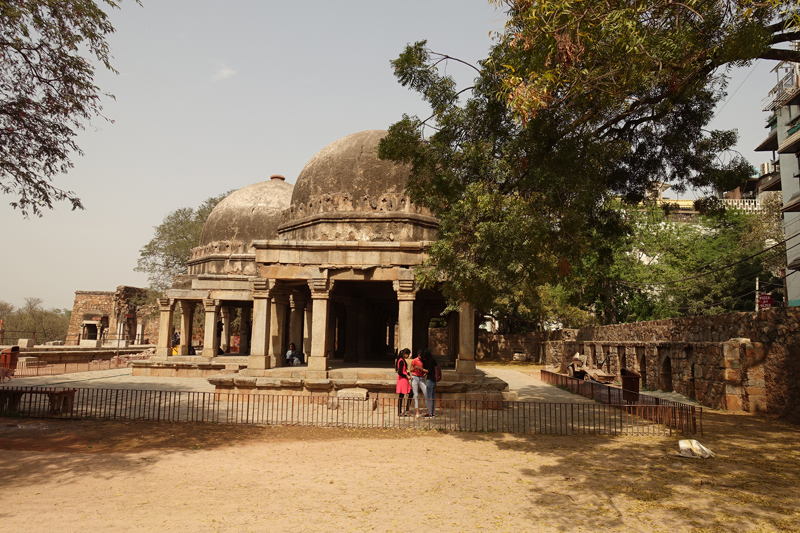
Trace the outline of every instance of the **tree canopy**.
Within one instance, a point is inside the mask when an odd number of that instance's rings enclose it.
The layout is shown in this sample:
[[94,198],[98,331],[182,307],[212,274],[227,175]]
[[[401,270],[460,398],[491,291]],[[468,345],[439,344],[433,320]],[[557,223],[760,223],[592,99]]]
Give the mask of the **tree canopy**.
[[198,246],[204,223],[216,205],[233,191],[229,191],[217,196],[206,199],[197,209],[187,207],[177,209],[167,214],[161,224],[155,227],[155,235],[152,240],[140,249],[140,254],[135,271],[147,273],[151,288],[159,291],[170,287],[175,276],[186,273],[191,249]]
[[20,338],[34,338],[37,344],[58,340],[64,341],[67,335],[71,313],[70,309],[45,309],[42,300],[38,298],[26,298],[24,306],[18,309],[6,302],[0,301],[0,318],[6,344]]
[[533,315],[559,300],[555,286],[565,290],[587,271],[583,266],[594,256],[597,270],[612,264],[621,240],[632,234],[631,221],[612,206],[615,198],[634,206],[646,198],[654,182],[669,182],[678,192],[690,186],[708,192],[730,190],[744,183],[755,169],[734,150],[736,131],[707,131],[716,105],[725,95],[725,65],[745,65],[756,57],[783,58],[783,52],[773,52],[774,45],[794,38],[796,4],[669,3],[539,2],[507,2],[509,21],[485,59],[475,66],[474,86],[462,89],[440,67],[457,59],[428,49],[425,40],[408,46],[392,64],[400,83],[418,92],[431,106],[430,118],[402,116],[379,146],[381,157],[408,164],[412,170],[407,190],[413,201],[429,207],[440,220],[439,240],[431,246],[428,264],[416,274],[424,287],[440,282],[450,301],[467,300],[482,309]]
[[101,5],[118,9],[118,1],[64,0],[58,2],[42,0],[12,0],[0,2],[0,157],[0,192],[17,197],[9,204],[27,217],[30,213],[41,216],[43,208],[52,209],[55,201],[69,201],[73,210],[84,208],[75,193],[51,185],[54,177],[72,168],[71,153],[83,154],[75,141],[76,130],[83,128],[84,122],[102,114],[101,91],[94,83],[93,58],[113,72],[106,36],[115,31]]

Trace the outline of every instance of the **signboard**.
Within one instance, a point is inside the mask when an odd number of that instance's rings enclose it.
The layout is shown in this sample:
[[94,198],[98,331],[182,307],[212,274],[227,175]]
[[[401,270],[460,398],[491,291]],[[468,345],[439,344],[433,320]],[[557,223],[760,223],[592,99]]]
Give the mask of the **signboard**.
[[758,300],[760,309],[771,308],[774,303],[773,297],[768,294],[760,294]]
[[135,316],[132,314],[125,314],[125,317],[128,318],[132,318]]

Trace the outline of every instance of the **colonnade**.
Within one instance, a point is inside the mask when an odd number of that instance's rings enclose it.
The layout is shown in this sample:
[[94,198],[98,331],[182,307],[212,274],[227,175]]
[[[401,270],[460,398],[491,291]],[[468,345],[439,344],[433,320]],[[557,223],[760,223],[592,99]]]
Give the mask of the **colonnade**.
[[[345,362],[362,362],[370,351],[415,348],[415,320],[414,312],[417,293],[413,279],[395,280],[392,287],[396,295],[396,306],[371,304],[363,299],[343,294],[333,298],[335,279],[314,278],[306,281],[293,280],[259,279],[252,282],[252,308],[249,301],[242,301],[240,347],[239,354],[249,354],[248,371],[265,370],[283,365],[285,351],[290,341],[306,354],[307,379],[326,378],[330,359],[337,348]],[[157,357],[171,356],[171,333],[176,303],[181,309],[181,337],[177,355],[188,355],[192,336],[192,327],[197,300],[181,300],[162,298],[159,302],[161,317]],[[201,356],[207,358],[216,357],[219,347],[228,352],[233,312],[218,299],[206,298],[201,301],[204,314],[204,342]],[[456,370],[461,373],[475,373],[475,336],[474,311],[468,303],[462,303],[459,310],[457,349]],[[217,328],[221,321],[221,333]]]

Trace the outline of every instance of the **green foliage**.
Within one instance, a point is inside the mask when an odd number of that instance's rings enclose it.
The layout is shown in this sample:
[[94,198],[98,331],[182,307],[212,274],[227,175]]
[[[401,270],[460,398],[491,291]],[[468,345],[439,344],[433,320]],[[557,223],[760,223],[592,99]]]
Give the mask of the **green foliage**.
[[101,116],[100,89],[94,85],[94,68],[89,60],[93,57],[107,69],[112,70],[106,36],[115,30],[99,5],[118,8],[116,1],[68,0],[56,1],[34,0],[0,1],[0,52],[3,58],[0,73],[0,175],[0,191],[17,197],[10,205],[26,216],[31,213],[40,217],[42,208],[52,209],[55,201],[69,200],[73,209],[83,209],[80,199],[72,192],[56,188],[50,183],[57,174],[64,173],[73,166],[69,158],[71,152],[82,154],[75,141],[75,129],[83,129],[83,123],[95,116]]
[[770,0],[766,2],[738,1],[707,2],[702,0],[690,0],[678,3],[669,0],[613,2],[598,0],[552,0],[541,2],[526,0],[494,0],[495,4],[507,8],[506,30],[496,37],[507,52],[500,61],[493,61],[499,83],[499,92],[518,117],[525,121],[546,107],[565,106],[586,110],[585,122],[593,122],[598,131],[622,130],[633,121],[659,121],[667,112],[670,105],[705,86],[710,75],[722,66],[741,66],[756,58],[800,61],[800,53],[776,46],[797,39],[799,2]]
[[[741,157],[726,157],[736,138],[735,132],[705,132],[720,94],[713,80],[699,81],[653,106],[645,116],[635,113],[607,125],[619,111],[615,103],[588,98],[566,105],[542,107],[522,120],[502,95],[497,65],[536,64],[537,47],[522,51],[507,40],[500,40],[480,66],[469,98],[462,104],[452,80],[439,72],[439,63],[448,57],[429,51],[422,42],[409,46],[393,64],[397,78],[431,104],[432,116],[427,120],[406,116],[391,126],[389,135],[381,141],[379,156],[412,166],[407,191],[413,201],[429,208],[440,221],[439,240],[431,247],[427,264],[417,272],[417,280],[425,288],[439,283],[450,302],[467,301],[501,318],[514,317],[541,323],[556,317],[567,325],[587,323],[588,303],[596,301],[592,269],[610,273],[625,235],[631,233],[630,222],[610,205],[615,196],[634,206],[647,195],[653,181],[671,182],[676,189],[686,186],[713,188],[744,182],[754,171]],[[610,311],[617,308],[613,288],[607,288]],[[639,305],[625,316],[650,315]],[[603,321],[616,322],[614,314],[604,314]],[[631,302],[632,294],[621,301]]]
[[0,301],[0,318],[3,322],[3,329],[9,339],[18,338],[35,338],[35,342],[39,344],[56,340],[66,340],[71,310],[63,309],[44,309],[42,300],[37,298],[26,298],[24,307],[16,310],[13,305]]
[[140,249],[140,254],[135,271],[147,273],[151,288],[156,291],[162,291],[172,285],[174,277],[187,272],[187,264],[191,249],[198,246],[204,223],[216,205],[233,191],[228,191],[218,196],[209,198],[202,203],[197,209],[189,208],[181,208],[167,214],[161,224],[155,227],[155,235],[151,241]]
[[764,250],[766,242],[747,235],[757,217],[737,210],[726,210],[710,216],[701,216],[696,223],[672,222],[662,209],[650,206],[645,208],[623,208],[624,217],[630,222],[630,232],[614,241],[604,256],[602,252],[587,255],[577,274],[565,282],[585,305],[594,309],[603,323],[629,322],[692,315],[754,310],[755,280],[759,276],[763,288],[780,288],[780,281],[764,268],[764,254],[753,258],[748,257]]

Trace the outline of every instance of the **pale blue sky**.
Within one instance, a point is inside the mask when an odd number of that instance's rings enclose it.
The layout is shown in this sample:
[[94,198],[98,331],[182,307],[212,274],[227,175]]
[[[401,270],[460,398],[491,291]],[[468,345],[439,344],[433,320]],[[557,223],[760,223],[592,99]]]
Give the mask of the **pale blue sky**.
[[[484,0],[368,0],[285,2],[246,0],[227,2],[204,0],[145,0],[142,8],[129,1],[110,14],[117,31],[109,40],[119,75],[98,71],[97,84],[117,100],[105,99],[105,114],[114,124],[96,118],[77,139],[86,156],[73,158],[76,167],[54,185],[77,192],[87,210],[74,213],[63,203],[40,219],[24,219],[7,205],[11,197],[0,197],[0,224],[4,229],[4,259],[0,267],[0,300],[20,306],[26,297],[41,297],[47,307],[72,308],[75,290],[114,290],[117,285],[147,286],[146,275],[134,272],[139,248],[148,242],[166,213],[181,207],[195,207],[208,197],[282,174],[292,183],[308,160],[330,142],[357,131],[386,128],[404,113],[423,115],[428,109],[418,96],[397,84],[389,64],[408,43],[427,38],[431,48],[473,62],[484,57],[491,43],[488,33],[502,29],[504,15]],[[770,64],[762,61],[739,88],[750,69],[734,73],[729,92],[738,89],[713,126],[740,129],[742,151],[755,167],[769,156],[750,151],[766,136],[761,100],[776,81]],[[468,68],[451,63],[447,68],[464,87],[473,78]]]

